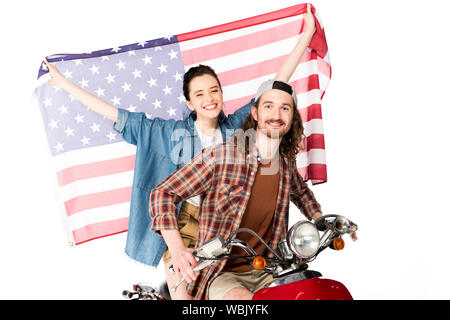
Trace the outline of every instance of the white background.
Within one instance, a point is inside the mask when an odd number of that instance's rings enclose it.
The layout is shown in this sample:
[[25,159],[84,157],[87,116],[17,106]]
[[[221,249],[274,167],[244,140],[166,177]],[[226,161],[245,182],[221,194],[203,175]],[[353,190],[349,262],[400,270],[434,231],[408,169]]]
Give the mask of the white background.
[[[344,282],[356,299],[449,299],[449,208],[448,129],[449,115],[449,8],[444,1],[313,1],[325,26],[333,71],[332,80],[323,102],[323,111],[329,182],[311,187],[326,213],[342,213],[359,224],[358,242],[347,241],[344,251],[324,253],[309,266],[327,277]],[[284,8],[300,2],[267,0],[245,1],[64,1],[4,1],[0,5],[1,57],[0,63],[1,139],[0,299],[122,299],[121,291],[140,281],[157,283],[163,273],[133,262],[124,253],[125,233],[73,247],[68,247],[54,192],[54,179],[40,113],[31,98],[39,66],[45,56],[57,53],[77,53],[108,48],[200,29]]]

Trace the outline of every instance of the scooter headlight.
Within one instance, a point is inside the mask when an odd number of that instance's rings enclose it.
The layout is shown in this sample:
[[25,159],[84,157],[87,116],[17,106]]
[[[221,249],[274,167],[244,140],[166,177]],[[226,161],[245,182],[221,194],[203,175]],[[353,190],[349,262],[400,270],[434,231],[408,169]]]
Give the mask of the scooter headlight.
[[296,255],[301,258],[309,258],[315,255],[319,248],[320,244],[320,236],[318,230],[314,224],[308,221],[300,221],[292,226],[288,233],[289,245],[292,251]]

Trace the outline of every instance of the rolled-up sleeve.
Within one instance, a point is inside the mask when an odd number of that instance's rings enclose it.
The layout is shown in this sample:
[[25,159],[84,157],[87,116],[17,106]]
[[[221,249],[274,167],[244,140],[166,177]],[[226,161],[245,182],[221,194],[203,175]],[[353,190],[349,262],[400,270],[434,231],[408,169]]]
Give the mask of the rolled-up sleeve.
[[119,108],[118,109],[118,118],[117,122],[114,123],[113,127],[117,132],[122,134],[123,131],[125,127],[128,117],[129,112],[126,110]]
[[153,189],[150,198],[150,215],[152,219],[152,224],[151,229],[156,232],[160,234],[160,230],[178,229],[178,225],[176,215],[176,211],[177,205],[180,201],[178,197],[168,194],[161,190]]
[[169,176],[152,190],[149,201],[150,215],[152,219],[152,224],[151,229],[156,232],[163,230],[176,229],[178,228],[176,215],[178,203],[205,192],[208,190],[213,176],[215,159],[214,158],[214,147],[205,149],[189,162],[173,173]]
[[[139,112],[130,112],[126,110],[119,108],[118,111],[118,120],[113,124],[113,129],[120,133],[125,141],[131,144],[137,145],[144,134],[147,138],[145,139],[150,140],[152,137],[149,130],[142,129],[146,127],[150,128],[153,121],[150,119],[146,119],[145,113]],[[145,122],[147,122],[147,126],[145,126]]]

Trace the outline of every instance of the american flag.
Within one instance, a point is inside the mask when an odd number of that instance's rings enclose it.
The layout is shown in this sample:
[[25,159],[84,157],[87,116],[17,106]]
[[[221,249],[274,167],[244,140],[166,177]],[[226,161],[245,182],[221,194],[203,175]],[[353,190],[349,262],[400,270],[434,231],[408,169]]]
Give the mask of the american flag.
[[[300,37],[303,29],[303,15],[306,11],[306,3],[273,12],[193,32],[82,54],[60,54],[47,57],[61,72],[69,80],[113,105],[130,111],[145,112],[148,118],[182,119],[188,110],[182,94],[182,80],[184,72],[192,66],[203,64],[213,67],[219,76],[224,92],[224,112],[228,114],[250,101],[260,83],[273,77]],[[94,239],[127,231],[135,155],[135,147],[123,141],[122,137],[112,129],[113,123],[82,105],[64,91],[49,84],[46,65],[41,63],[35,96],[39,104],[57,179],[58,199],[70,243],[77,245]],[[313,6],[316,22],[316,32],[310,45],[290,81],[298,93],[299,110],[305,126],[306,148],[297,158],[297,166],[302,176],[314,184],[325,182],[327,178],[321,108],[321,102],[331,76],[331,70],[323,26]]]

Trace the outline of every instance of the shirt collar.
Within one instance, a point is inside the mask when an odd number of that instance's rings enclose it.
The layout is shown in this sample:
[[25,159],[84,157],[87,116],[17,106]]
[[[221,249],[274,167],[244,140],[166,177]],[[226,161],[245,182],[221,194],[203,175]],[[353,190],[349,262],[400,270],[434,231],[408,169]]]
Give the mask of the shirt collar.
[[[195,111],[191,111],[185,120],[187,129],[188,130],[192,136],[196,136],[197,134],[195,127],[195,121],[197,117],[196,113]],[[226,117],[223,111],[223,109],[220,113],[218,119],[220,128],[221,123],[225,121]]]

